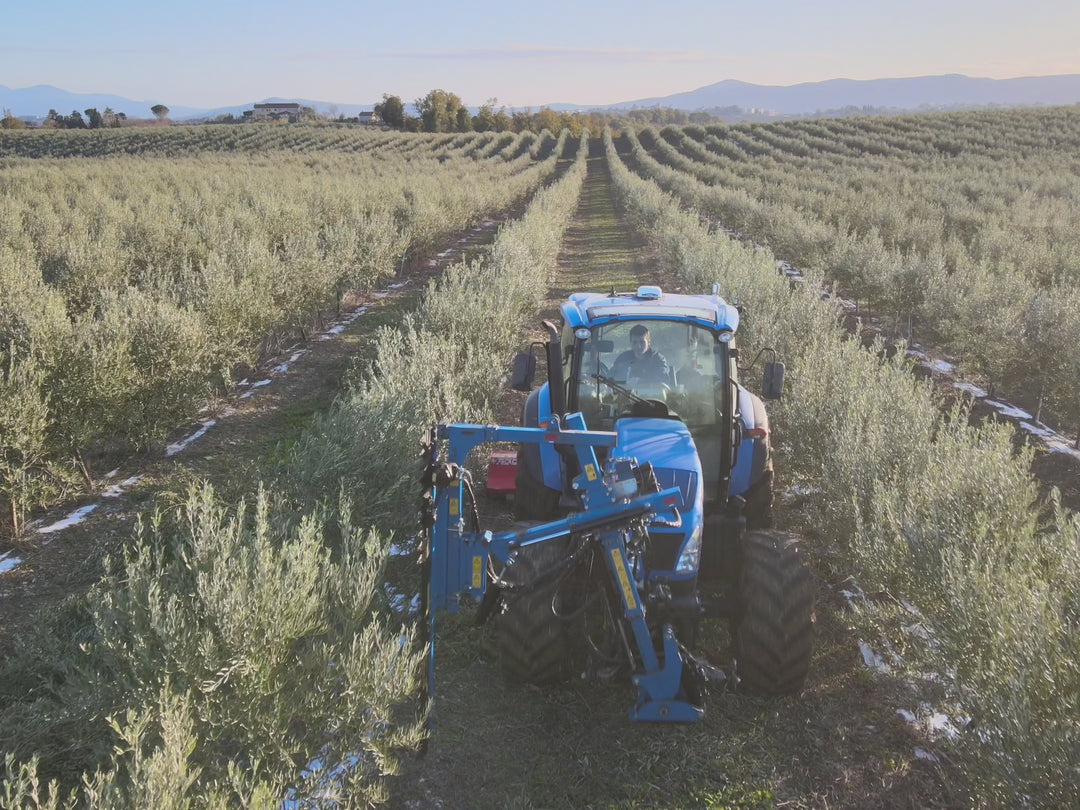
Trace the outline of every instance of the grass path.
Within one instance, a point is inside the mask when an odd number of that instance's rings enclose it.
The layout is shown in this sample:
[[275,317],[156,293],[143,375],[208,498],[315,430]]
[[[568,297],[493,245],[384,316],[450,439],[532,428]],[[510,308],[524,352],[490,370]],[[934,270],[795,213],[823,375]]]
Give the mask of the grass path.
[[645,240],[624,221],[617,210],[608,167],[604,158],[590,158],[581,197],[575,217],[565,235],[559,259],[558,275],[550,291],[549,300],[559,302],[573,292],[582,290],[631,289],[643,283],[655,283],[654,257]]

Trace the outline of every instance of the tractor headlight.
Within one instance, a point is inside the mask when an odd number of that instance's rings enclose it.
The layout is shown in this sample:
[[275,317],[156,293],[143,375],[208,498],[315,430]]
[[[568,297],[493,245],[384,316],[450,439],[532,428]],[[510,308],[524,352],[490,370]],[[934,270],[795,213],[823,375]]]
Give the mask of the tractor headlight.
[[675,567],[676,573],[688,574],[697,572],[700,567],[703,528],[700,523],[695,528],[680,554]]

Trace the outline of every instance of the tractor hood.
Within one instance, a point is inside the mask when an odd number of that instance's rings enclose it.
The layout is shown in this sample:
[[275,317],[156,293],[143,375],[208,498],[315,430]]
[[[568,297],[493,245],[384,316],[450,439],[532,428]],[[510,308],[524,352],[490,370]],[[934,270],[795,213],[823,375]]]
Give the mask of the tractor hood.
[[678,486],[683,496],[685,512],[700,511],[702,492],[700,485],[702,474],[701,465],[695,444],[686,425],[679,420],[656,418],[625,417],[616,422],[617,443],[611,452],[611,457],[637,458],[638,463],[651,462],[661,487]]

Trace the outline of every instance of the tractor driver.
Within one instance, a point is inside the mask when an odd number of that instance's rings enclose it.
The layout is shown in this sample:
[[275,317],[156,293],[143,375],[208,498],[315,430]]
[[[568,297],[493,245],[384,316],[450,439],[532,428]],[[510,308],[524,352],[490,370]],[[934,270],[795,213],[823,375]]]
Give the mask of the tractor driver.
[[663,355],[651,347],[651,336],[647,326],[638,323],[630,331],[630,349],[621,353],[614,362],[612,370],[613,379],[626,382],[632,378],[646,384],[665,384],[670,382],[669,364]]

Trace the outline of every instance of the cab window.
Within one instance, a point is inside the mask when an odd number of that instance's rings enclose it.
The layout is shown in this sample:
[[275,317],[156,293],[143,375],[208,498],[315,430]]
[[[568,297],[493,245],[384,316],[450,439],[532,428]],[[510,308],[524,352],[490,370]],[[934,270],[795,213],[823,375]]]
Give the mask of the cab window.
[[714,425],[717,420],[719,382],[725,377],[713,349],[716,344],[714,333],[693,324],[673,321],[621,321],[592,329],[588,339],[580,342],[581,366],[577,382],[577,407],[585,416],[587,425],[596,429],[611,429],[616,418],[628,414],[636,398],[659,400],[691,427]]

